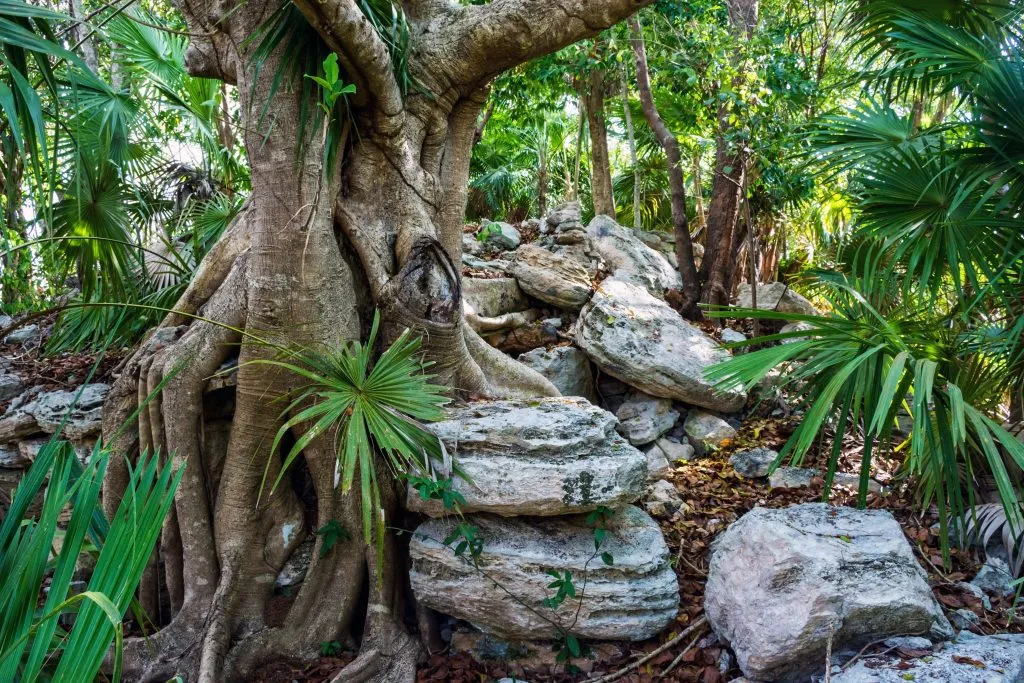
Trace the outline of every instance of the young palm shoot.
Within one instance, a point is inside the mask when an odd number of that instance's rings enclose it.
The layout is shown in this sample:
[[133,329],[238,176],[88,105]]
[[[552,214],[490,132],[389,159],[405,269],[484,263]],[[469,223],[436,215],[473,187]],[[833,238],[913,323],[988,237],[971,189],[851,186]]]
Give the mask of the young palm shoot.
[[[374,364],[373,353],[381,318],[377,312],[367,342],[346,342],[334,348],[283,350],[286,358],[256,361],[286,369],[308,380],[308,384],[295,392],[282,415],[289,416],[277,433],[270,452],[275,453],[289,431],[308,425],[285,456],[281,471],[271,487],[272,492],[280,484],[287,469],[313,440],[326,434],[337,433],[337,455],[335,483],[345,493],[351,492],[358,471],[364,538],[369,545],[375,530],[378,552],[383,546],[384,524],[376,462],[378,451],[396,479],[411,476],[433,476],[432,460],[440,461],[450,470],[450,460],[441,442],[422,425],[423,421],[436,421],[443,416],[441,408],[450,400],[444,395],[446,388],[430,383],[432,376],[423,372],[429,364],[421,361],[418,354],[422,341],[405,330]],[[262,488],[266,487],[266,469]]]

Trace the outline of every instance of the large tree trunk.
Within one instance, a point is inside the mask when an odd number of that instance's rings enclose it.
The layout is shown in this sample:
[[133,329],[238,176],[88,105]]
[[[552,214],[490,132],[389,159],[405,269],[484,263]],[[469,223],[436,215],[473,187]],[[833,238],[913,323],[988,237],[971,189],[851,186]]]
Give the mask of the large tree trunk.
[[631,18],[629,23],[636,70],[636,79],[642,107],[647,123],[652,129],[666,155],[671,199],[671,209],[676,246],[676,254],[683,287],[683,299],[680,310],[684,315],[696,319],[702,317],[698,304],[700,292],[686,212],[685,180],[679,143],[662,119],[653,100],[645,44],[641,27],[636,18]]
[[[165,529],[160,555],[172,608],[171,621],[149,639],[126,642],[126,675],[129,680],[235,681],[248,679],[259,666],[274,660],[311,661],[324,639],[359,645],[360,655],[337,680],[399,683],[413,679],[419,647],[401,624],[406,611],[401,540],[387,534],[382,567],[357,532],[321,557],[319,536],[307,576],[283,618],[268,622],[266,615],[276,576],[302,538],[333,519],[351,531],[360,530],[358,489],[344,496],[334,485],[335,434],[323,434],[304,449],[301,460],[316,503],[298,494],[288,477],[272,492],[261,487],[265,467],[272,482],[281,468],[281,454],[268,450],[283,419],[281,399],[299,386],[301,379],[259,363],[273,352],[256,338],[287,345],[333,345],[362,336],[368,302],[381,311],[387,341],[407,327],[422,335],[432,373],[458,396],[537,396],[558,394],[545,378],[488,346],[464,323],[458,265],[471,148],[488,81],[498,72],[587,36],[622,19],[638,7],[630,0],[583,3],[553,30],[544,26],[552,8],[540,0],[513,0],[481,6],[462,6],[428,0],[407,3],[412,35],[410,74],[423,88],[401,93],[386,46],[352,0],[295,3],[338,57],[346,79],[358,87],[348,103],[356,131],[341,143],[338,169],[322,169],[323,130],[301,125],[301,88],[284,85],[271,93],[283,45],[255,73],[251,61],[254,41],[245,40],[279,7],[275,0],[253,0],[237,8],[182,0],[179,5],[196,39],[187,53],[190,71],[238,84],[253,189],[245,209],[205,259],[174,310],[125,365],[105,407],[104,434],[129,461],[142,451],[158,449],[187,470]],[[206,446],[203,397],[208,380],[241,343],[230,440],[222,459]],[[383,496],[380,525],[399,526],[400,494],[382,461],[378,467]],[[127,481],[127,462],[117,461],[106,473],[104,507],[115,509]],[[118,431],[138,404],[166,380],[166,387],[127,430]]]
[[[736,113],[727,101],[719,101],[717,113],[718,132],[716,142],[716,155],[711,200],[706,219],[706,232],[705,251],[699,275],[704,303],[715,305],[728,305],[731,301],[730,286],[736,264],[732,258],[732,238],[739,214],[746,156],[743,143],[733,139],[734,127],[731,120]],[[750,39],[756,26],[758,13],[758,0],[729,0],[728,7],[730,29],[737,44]],[[733,80],[734,86],[740,86],[745,78],[741,60],[734,54],[733,61],[738,71]]]
[[591,170],[591,188],[594,215],[616,216],[612,185],[605,110],[605,99],[604,95],[605,81],[603,70],[595,67],[588,75],[584,88],[584,99],[591,144],[590,166]]

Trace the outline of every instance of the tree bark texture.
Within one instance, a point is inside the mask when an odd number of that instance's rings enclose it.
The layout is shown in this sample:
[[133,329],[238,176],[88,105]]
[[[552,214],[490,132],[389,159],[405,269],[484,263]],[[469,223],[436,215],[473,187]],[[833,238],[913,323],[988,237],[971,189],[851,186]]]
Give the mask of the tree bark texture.
[[[282,467],[282,455],[268,448],[284,419],[281,400],[302,384],[301,378],[253,361],[267,360],[274,351],[254,338],[290,345],[331,346],[361,337],[373,306],[381,311],[386,342],[408,327],[421,336],[432,373],[458,396],[526,397],[558,394],[548,380],[487,345],[463,319],[459,267],[470,153],[489,81],[501,71],[600,32],[645,4],[631,0],[507,0],[474,6],[427,0],[405,2],[410,28],[409,73],[419,87],[401,91],[387,46],[353,0],[295,0],[312,32],[339,56],[344,80],[357,86],[348,103],[354,132],[346,137],[337,169],[322,168],[324,131],[301,126],[302,94],[297,84],[272,87],[285,47],[280,43],[258,71],[253,68],[254,34],[281,5],[275,0],[253,0],[242,5],[216,0],[178,0],[194,38],[186,55],[190,72],[238,85],[253,190],[242,212],[205,259],[174,309],[125,364],[104,409],[104,434],[125,460],[110,465],[104,487],[104,508],[115,509],[127,483],[127,463],[144,451],[158,450],[186,469],[157,555],[170,597],[170,619],[147,639],[129,639],[125,646],[126,679],[164,681],[178,674],[191,683],[247,680],[264,664],[280,660],[306,662],[316,659],[320,642],[334,640],[359,646],[359,656],[336,680],[399,683],[413,680],[420,645],[402,626],[407,612],[401,539],[388,533],[382,565],[356,532],[321,557],[322,536],[318,535],[307,577],[282,618],[266,618],[276,576],[297,546],[313,531],[333,520],[352,532],[360,528],[359,488],[344,496],[334,485],[336,434],[323,434],[303,449],[301,467],[315,502],[288,482],[272,491],[261,487],[265,467],[272,482]],[[218,366],[239,352],[233,416],[226,452],[218,454],[205,427],[204,393]],[[377,524],[399,526],[400,492],[382,484],[383,508]],[[165,379],[167,384],[124,431],[118,429]],[[378,468],[381,483],[393,481],[382,461]]]
[[605,110],[605,75],[602,69],[594,68],[588,75],[584,88],[584,99],[591,144],[590,166],[591,172],[591,190],[594,215],[607,215],[615,219],[616,213],[612,185]]
[[[741,145],[730,138],[735,128],[732,122],[734,112],[727,101],[719,100],[717,112],[718,133],[716,140],[716,153],[711,199],[706,218],[705,252],[699,273],[703,302],[714,305],[728,305],[731,301],[732,271],[737,267],[732,257],[732,238],[738,218],[747,156]],[[730,30],[737,45],[749,40],[756,27],[759,5],[757,0],[727,0]],[[732,60],[738,71],[733,80],[734,87],[740,87],[745,78],[742,66],[743,62],[735,53]]]
[[638,20],[634,17],[629,20],[636,73],[637,86],[645,119],[653,131],[666,156],[670,189],[673,229],[676,240],[676,254],[682,282],[683,301],[680,309],[683,314],[694,319],[702,317],[698,307],[700,292],[690,233],[686,213],[685,180],[679,143],[662,119],[654,102],[642,29]]

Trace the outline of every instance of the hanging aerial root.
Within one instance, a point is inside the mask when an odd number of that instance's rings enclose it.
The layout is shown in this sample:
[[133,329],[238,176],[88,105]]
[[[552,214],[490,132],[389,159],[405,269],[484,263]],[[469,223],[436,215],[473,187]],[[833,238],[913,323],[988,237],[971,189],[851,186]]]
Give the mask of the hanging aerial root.
[[[171,459],[175,468],[185,467],[184,477],[176,492],[173,514],[168,517],[160,544],[173,617],[170,624],[149,638],[126,640],[124,664],[126,677],[133,680],[165,680],[177,673],[190,673],[198,668],[198,643],[202,640],[218,580],[217,558],[213,541],[212,506],[202,448],[203,393],[208,379],[234,350],[241,336],[235,331],[245,317],[245,256],[237,259],[230,274],[200,312],[210,322],[198,321],[150,339],[132,366],[137,368],[137,405],[149,398],[149,405],[138,414],[138,448],[160,450],[162,457]],[[162,382],[163,390],[155,394]]]

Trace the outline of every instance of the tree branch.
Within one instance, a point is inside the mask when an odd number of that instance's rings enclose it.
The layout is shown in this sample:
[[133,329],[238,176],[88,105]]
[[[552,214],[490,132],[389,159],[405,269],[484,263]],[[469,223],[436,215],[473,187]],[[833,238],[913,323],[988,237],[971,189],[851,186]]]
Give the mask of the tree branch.
[[377,105],[381,114],[386,117],[395,117],[403,112],[403,103],[399,87],[394,76],[393,67],[388,48],[359,8],[354,0],[332,0],[325,2],[310,0],[294,0],[296,4],[309,21],[321,34],[330,47],[343,55],[345,62],[355,69],[369,90],[368,94]]
[[633,14],[654,0],[493,0],[490,4],[466,7],[460,16],[450,27],[456,34],[450,44],[459,46],[462,68],[457,80],[463,83],[473,83],[488,78],[534,58],[549,54],[582,39],[594,36]]

